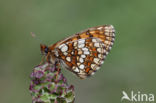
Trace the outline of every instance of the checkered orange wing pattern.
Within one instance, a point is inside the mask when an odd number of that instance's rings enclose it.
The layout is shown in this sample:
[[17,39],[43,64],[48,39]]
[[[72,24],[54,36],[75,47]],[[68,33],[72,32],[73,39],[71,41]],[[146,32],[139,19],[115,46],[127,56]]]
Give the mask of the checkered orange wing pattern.
[[104,25],[102,26],[101,26],[90,28],[74,35],[63,40],[58,42],[52,46],[53,50],[55,54],[55,59],[57,59],[61,65],[74,73],[79,77],[83,79],[89,76],[94,74],[101,66],[104,62],[104,61],[112,46],[115,38],[115,31],[113,26],[111,25]]

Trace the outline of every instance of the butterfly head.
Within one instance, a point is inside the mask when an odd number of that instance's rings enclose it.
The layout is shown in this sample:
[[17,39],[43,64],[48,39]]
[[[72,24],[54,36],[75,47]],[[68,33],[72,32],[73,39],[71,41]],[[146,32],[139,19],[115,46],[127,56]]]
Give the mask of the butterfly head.
[[40,44],[41,53],[47,55],[49,51],[49,48],[45,45],[44,44]]

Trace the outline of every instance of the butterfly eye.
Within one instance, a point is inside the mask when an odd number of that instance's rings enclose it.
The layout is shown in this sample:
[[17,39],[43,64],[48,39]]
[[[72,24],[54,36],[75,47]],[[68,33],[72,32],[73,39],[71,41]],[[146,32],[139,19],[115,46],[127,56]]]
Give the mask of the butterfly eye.
[[49,50],[48,47],[45,47],[44,52],[47,54]]
[[48,48],[46,45],[40,44],[41,53],[43,54],[47,54],[49,49]]

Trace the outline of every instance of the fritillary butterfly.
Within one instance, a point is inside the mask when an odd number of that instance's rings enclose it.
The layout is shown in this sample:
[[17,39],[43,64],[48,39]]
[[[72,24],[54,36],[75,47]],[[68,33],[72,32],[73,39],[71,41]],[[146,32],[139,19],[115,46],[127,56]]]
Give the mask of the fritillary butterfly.
[[53,63],[53,64],[57,62],[60,65],[64,67],[75,74],[82,79],[94,74],[101,66],[104,62],[104,61],[112,46],[115,38],[115,31],[113,26],[111,25],[102,25],[104,26],[99,26],[91,28],[88,29],[69,37],[54,44],[48,47],[45,45],[41,44],[41,52],[45,54],[48,62]]

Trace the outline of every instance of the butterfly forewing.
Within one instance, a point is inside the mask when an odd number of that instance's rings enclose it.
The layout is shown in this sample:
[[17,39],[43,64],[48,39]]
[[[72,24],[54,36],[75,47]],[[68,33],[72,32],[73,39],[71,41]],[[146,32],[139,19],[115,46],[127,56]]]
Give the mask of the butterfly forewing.
[[55,50],[57,53],[57,57],[59,60],[61,65],[74,73],[81,78],[86,78],[86,77],[91,75],[95,73],[94,72],[98,70],[103,63],[106,56],[111,48],[113,44],[115,35],[115,31],[112,25],[103,25],[105,26],[100,26],[92,28],[90,28],[82,32],[76,34],[59,42],[55,44]]

